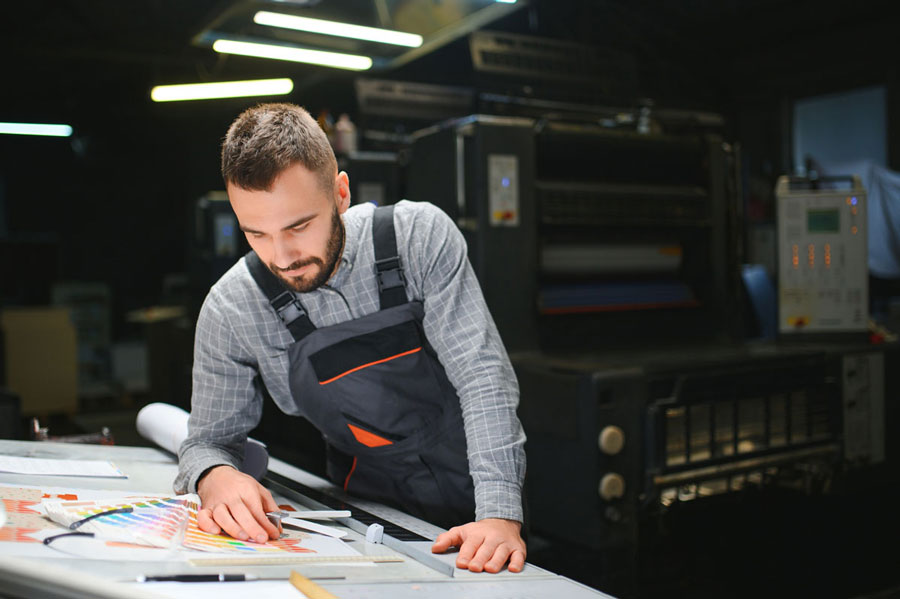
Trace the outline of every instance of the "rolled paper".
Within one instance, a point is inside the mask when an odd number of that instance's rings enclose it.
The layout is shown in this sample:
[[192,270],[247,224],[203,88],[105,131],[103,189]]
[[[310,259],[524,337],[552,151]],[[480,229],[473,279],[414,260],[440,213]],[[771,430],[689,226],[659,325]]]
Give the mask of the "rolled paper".
[[[137,430],[140,435],[163,449],[177,455],[180,446],[188,434],[188,425],[189,413],[179,407],[160,402],[155,402],[143,407],[138,413],[136,423]],[[255,439],[248,438],[244,447],[244,456],[240,471],[252,476],[260,481],[267,472],[268,460],[268,452],[265,444]]]

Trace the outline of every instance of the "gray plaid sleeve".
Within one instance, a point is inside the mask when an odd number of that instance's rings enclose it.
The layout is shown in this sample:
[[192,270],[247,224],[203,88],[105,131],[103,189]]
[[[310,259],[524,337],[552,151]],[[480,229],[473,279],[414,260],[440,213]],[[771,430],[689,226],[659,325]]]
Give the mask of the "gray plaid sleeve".
[[258,380],[255,360],[242,345],[229,318],[229,312],[222,306],[229,305],[239,313],[247,298],[237,298],[225,303],[214,288],[207,297],[199,315],[196,330],[193,373],[192,406],[189,422],[189,434],[179,449],[179,471],[174,484],[176,493],[195,492],[199,477],[211,467],[224,464],[240,467],[248,432],[259,423],[262,409],[262,391]]
[[413,229],[407,232],[410,255],[418,264],[411,265],[425,304],[424,326],[427,337],[434,348],[460,398],[467,440],[470,471],[474,481],[477,519],[493,517],[523,521],[521,494],[525,473],[524,432],[516,415],[519,396],[517,380],[468,258],[465,242],[460,232],[447,215],[435,207],[419,211],[416,219],[408,225]]

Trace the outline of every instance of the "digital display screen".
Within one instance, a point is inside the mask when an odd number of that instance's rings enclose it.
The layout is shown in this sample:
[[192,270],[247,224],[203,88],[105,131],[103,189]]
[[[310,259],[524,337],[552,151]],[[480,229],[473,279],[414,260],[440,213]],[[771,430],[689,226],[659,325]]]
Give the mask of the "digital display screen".
[[840,233],[840,213],[839,209],[827,209],[825,210],[820,209],[816,210],[807,210],[807,229],[809,233]]

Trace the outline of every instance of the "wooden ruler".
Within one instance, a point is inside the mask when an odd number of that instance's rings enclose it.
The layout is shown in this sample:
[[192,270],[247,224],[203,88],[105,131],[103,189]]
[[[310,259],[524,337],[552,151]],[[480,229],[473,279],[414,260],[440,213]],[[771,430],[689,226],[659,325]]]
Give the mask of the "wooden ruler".
[[328,563],[348,563],[371,562],[379,563],[388,562],[402,562],[405,558],[390,555],[374,556],[361,555],[357,556],[316,556],[300,555],[290,556],[274,556],[240,557],[191,558],[187,561],[193,566],[230,566],[253,565],[282,565]]
[[338,599],[337,597],[311,580],[295,571],[290,572],[289,582],[309,599]]

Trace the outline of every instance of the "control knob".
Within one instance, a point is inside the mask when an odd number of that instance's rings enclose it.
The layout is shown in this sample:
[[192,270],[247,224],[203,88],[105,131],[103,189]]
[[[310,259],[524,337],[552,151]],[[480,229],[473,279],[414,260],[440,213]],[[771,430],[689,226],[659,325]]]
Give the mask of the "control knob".
[[609,501],[620,498],[625,494],[625,481],[621,474],[612,472],[604,475],[600,480],[598,488],[599,494],[604,501]]
[[601,451],[608,455],[617,455],[622,449],[625,442],[625,436],[624,432],[620,427],[613,425],[608,425],[602,429],[598,437],[598,445]]

